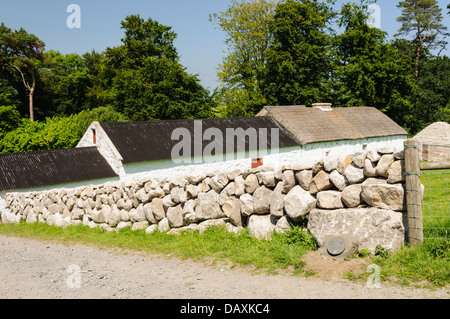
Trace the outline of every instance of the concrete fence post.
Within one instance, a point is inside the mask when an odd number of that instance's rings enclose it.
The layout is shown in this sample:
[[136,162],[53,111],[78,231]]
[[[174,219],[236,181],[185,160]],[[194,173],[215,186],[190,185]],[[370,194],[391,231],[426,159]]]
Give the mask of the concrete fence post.
[[422,209],[423,199],[421,186],[419,153],[420,147],[420,143],[418,140],[408,139],[404,144],[405,172],[406,194],[407,220],[408,231],[407,234],[407,239],[410,244],[415,246],[421,244],[423,241],[423,224]]

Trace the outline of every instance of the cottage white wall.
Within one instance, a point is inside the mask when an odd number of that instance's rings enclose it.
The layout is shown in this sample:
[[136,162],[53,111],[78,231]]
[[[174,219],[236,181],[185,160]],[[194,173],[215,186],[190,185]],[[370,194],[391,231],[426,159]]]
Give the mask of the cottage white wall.
[[[106,160],[110,165],[117,175],[123,176],[126,174],[123,168],[122,162],[122,158],[117,150],[101,126],[98,122],[93,122],[86,131],[84,135],[76,147],[87,147],[96,146],[101,154]],[[96,144],[93,143],[93,129],[96,133]]]
[[228,171],[237,170],[244,171],[251,168],[251,159],[262,156],[264,166],[276,167],[289,164],[301,167],[309,166],[327,156],[335,156],[352,154],[366,150],[374,150],[387,147],[399,150],[403,149],[406,136],[391,136],[387,137],[367,138],[365,139],[341,141],[308,144],[303,147],[295,147],[269,151],[265,154],[254,152],[248,152],[241,154],[239,159],[237,154],[228,154],[233,160],[223,160],[227,155],[222,156],[221,159],[214,162],[198,164],[192,163],[176,163],[171,160],[126,164],[124,167],[125,174],[121,176],[121,180],[127,181],[151,178],[170,178],[178,176],[185,176],[203,174],[211,174],[218,171]]
[[203,163],[199,164],[195,164],[195,158],[187,163],[176,163],[171,160],[126,164],[124,166],[125,176],[121,176],[121,180],[135,180],[151,178],[169,178],[179,176],[185,176],[203,174],[212,174],[219,171],[230,171],[237,170],[244,171],[251,168],[251,159],[257,157],[263,157],[263,161],[264,165],[276,167],[278,165],[283,165],[300,159],[301,147],[293,147],[275,150],[271,150],[259,152],[255,151],[236,154],[227,154],[221,155],[215,158],[207,157],[203,158]]

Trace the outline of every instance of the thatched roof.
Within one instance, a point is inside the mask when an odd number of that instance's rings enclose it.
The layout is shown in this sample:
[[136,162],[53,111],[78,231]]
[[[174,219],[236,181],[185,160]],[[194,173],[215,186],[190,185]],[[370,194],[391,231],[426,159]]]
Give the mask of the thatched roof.
[[80,148],[51,150],[17,153],[12,153],[0,154],[0,191],[33,188],[74,182],[78,182],[106,178],[117,177],[117,175],[105,159],[98,151],[96,147],[82,147]]
[[413,138],[418,140],[422,142],[422,144],[441,145],[450,145],[450,124],[445,122],[436,122],[431,124],[426,127]]
[[381,137],[397,135],[407,135],[406,131],[378,109],[371,107],[356,107],[334,108],[330,110],[322,110],[318,108],[310,107],[298,107],[294,108],[273,108],[267,111],[267,115],[275,120],[294,136],[302,145],[320,142],[361,139],[366,138]]

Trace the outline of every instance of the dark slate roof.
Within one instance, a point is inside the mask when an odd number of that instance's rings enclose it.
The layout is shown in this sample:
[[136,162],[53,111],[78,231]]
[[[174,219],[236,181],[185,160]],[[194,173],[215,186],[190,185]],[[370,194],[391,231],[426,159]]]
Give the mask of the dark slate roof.
[[[172,140],[172,132],[178,128],[184,128],[189,131],[191,138],[191,149],[193,155],[194,145],[194,123],[201,123],[202,132],[209,128],[218,128],[225,140],[227,127],[233,129],[241,128],[244,130],[251,128],[255,128],[257,133],[262,128],[267,128],[267,135],[268,149],[271,149],[271,128],[279,128],[279,148],[299,146],[299,142],[288,132],[284,129],[275,121],[267,117],[247,117],[245,118],[213,118],[197,120],[192,119],[131,122],[100,123],[102,127],[123,158],[122,162],[125,164],[129,163],[171,159],[171,152],[174,146],[182,140]],[[201,142],[202,149],[212,141],[204,139],[196,140],[198,146]],[[249,140],[247,136],[245,139],[245,150],[255,150],[249,146]],[[242,151],[236,147],[240,144],[236,140],[234,151]],[[224,139],[223,144],[223,154],[226,149]]]
[[83,147],[81,148],[63,149],[28,152],[24,153],[14,153],[0,154],[0,191],[33,188],[73,182],[85,181],[104,178],[116,177],[117,175],[99,152],[96,147]]

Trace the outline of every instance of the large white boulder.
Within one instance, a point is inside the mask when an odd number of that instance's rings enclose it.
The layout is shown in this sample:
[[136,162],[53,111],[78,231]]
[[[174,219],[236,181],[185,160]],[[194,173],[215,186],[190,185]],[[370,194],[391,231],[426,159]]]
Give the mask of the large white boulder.
[[358,244],[358,251],[365,248],[374,253],[377,245],[380,245],[386,249],[394,251],[402,247],[405,239],[405,230],[402,218],[402,213],[386,209],[370,208],[354,208],[350,209],[328,210],[315,209],[310,212],[308,220],[308,229],[316,240],[319,246],[323,246],[326,236],[350,236],[354,242]]

